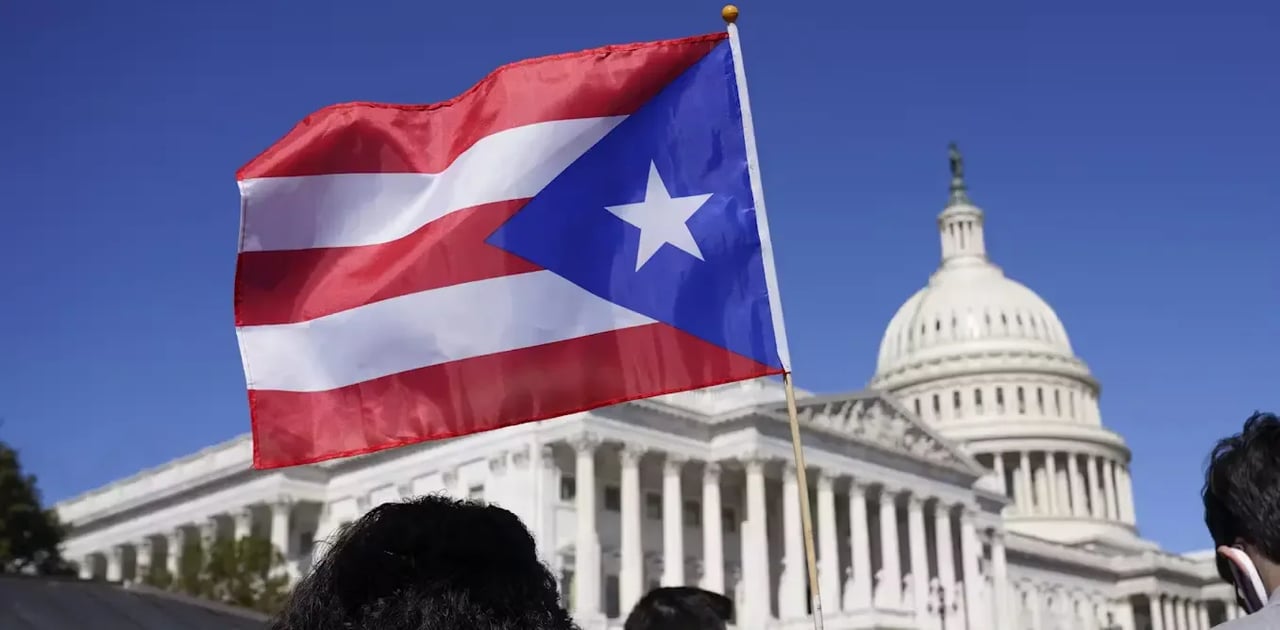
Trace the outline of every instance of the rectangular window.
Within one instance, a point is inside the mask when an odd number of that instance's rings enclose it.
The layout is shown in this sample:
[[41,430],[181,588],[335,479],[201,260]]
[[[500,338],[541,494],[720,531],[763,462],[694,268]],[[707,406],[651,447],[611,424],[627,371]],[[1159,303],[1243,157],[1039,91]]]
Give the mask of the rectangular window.
[[981,414],[983,411],[983,405],[982,390],[978,388],[975,388],[974,393],[975,408],[977,413]]
[[606,614],[609,618],[616,619],[620,617],[620,600],[619,577],[616,575],[608,575],[606,578],[605,593],[605,610]]
[[702,523],[702,517],[701,502],[694,500],[686,500],[683,505],[683,522],[686,527],[700,527]]
[[736,515],[736,511],[731,507],[724,507],[722,510],[722,523],[724,531],[728,533],[736,533],[738,526],[738,519]]
[[560,500],[565,502],[572,501],[576,498],[576,479],[574,476],[566,475],[560,478],[559,490]]
[[483,501],[485,496],[485,488],[483,484],[471,486],[468,491],[468,499],[475,501]]
[[662,495],[650,492],[645,494],[645,509],[647,518],[654,520],[660,520],[662,517]]
[[615,485],[606,485],[604,489],[604,507],[606,511],[620,512],[620,488]]

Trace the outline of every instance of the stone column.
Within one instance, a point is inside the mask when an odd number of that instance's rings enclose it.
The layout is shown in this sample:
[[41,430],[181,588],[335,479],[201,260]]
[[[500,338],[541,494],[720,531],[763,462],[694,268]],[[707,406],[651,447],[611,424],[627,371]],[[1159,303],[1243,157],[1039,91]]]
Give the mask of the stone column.
[[217,538],[217,523],[215,517],[210,517],[200,524],[199,529],[202,548],[206,553],[210,551]]
[[702,496],[703,517],[702,521],[703,535],[703,571],[701,587],[712,592],[724,594],[725,590],[724,577],[722,507],[720,488],[720,465],[715,462],[709,462],[704,466]]
[[576,526],[574,588],[574,616],[579,622],[584,624],[601,617],[600,598],[600,580],[601,576],[600,551],[596,520],[596,499],[595,452],[600,440],[594,434],[582,434],[572,442],[576,455],[575,475],[576,491]]
[[180,572],[180,561],[184,546],[184,536],[182,528],[177,528],[166,535],[166,570],[172,579],[176,580]]
[[94,578],[94,554],[87,554],[79,560],[78,573],[80,580],[90,580]]
[[150,537],[146,537],[135,544],[135,559],[133,580],[141,582],[150,572],[154,556],[154,543]]
[[907,495],[908,545],[911,563],[910,569],[912,578],[913,601],[918,627],[922,624],[927,615],[929,570],[927,552],[927,534],[923,512],[924,498],[914,492]]
[[745,533],[751,543],[743,547],[752,551],[744,560],[744,568],[751,569],[747,574],[745,594],[747,607],[751,614],[738,623],[744,627],[761,627],[771,615],[770,574],[766,514],[766,491],[763,459],[749,458],[744,462],[746,469],[747,526]]
[[1096,519],[1101,519],[1105,518],[1105,510],[1103,504],[1097,472],[1098,458],[1089,455],[1086,459],[1086,479],[1088,487],[1088,493],[1091,512],[1091,516]]
[[253,516],[251,507],[245,506],[235,513],[233,519],[233,540],[238,541],[250,536],[252,531],[252,526]]
[[985,620],[985,605],[981,594],[982,579],[978,574],[979,557],[983,553],[977,537],[972,513],[969,508],[964,508],[960,515],[960,538],[964,581],[966,609],[964,613],[968,629],[973,630],[989,627]]
[[995,592],[995,609],[992,613],[993,625],[993,630],[1005,630],[1014,628],[1012,612],[1013,608],[1009,586],[1008,568],[1004,538],[1004,531],[992,531],[991,543],[993,588]]
[[290,543],[291,519],[293,500],[290,496],[280,496],[270,506],[270,542],[273,549],[280,553],[286,564],[285,570],[292,574],[292,570],[288,568],[292,561],[293,557]]
[[882,485],[880,495],[879,514],[882,562],[881,563],[882,577],[876,599],[876,607],[893,609],[900,607],[902,578],[900,568],[896,502],[896,491]]
[[1035,513],[1036,502],[1035,493],[1029,454],[1026,450],[1019,453],[1019,475],[1022,487],[1021,495],[1018,499],[1018,504],[1019,513],[1023,515],[1030,515]]
[[996,452],[992,453],[993,459],[993,470],[999,482],[1002,493],[1006,493],[1006,472],[1004,462],[1003,452]]
[[110,582],[120,582],[123,577],[123,557],[124,549],[122,545],[117,545],[110,548],[106,554],[106,580]]
[[1087,517],[1086,507],[1087,503],[1084,496],[1083,487],[1084,486],[1079,467],[1078,460],[1079,456],[1075,453],[1068,453],[1068,473],[1071,492],[1071,514],[1076,517]]
[[1208,608],[1205,602],[1201,601],[1196,603],[1196,614],[1198,622],[1197,630],[1209,630],[1210,626],[1209,613]]
[[837,524],[833,480],[829,474],[818,472],[817,484],[818,540],[818,562],[822,608],[826,611],[839,611],[841,599],[841,584]]
[[1111,520],[1119,520],[1119,504],[1116,492],[1117,487],[1115,475],[1115,465],[1113,461],[1107,460],[1104,464],[1104,472],[1106,488],[1105,494],[1107,498],[1107,518]]
[[1056,464],[1056,453],[1052,451],[1044,451],[1046,485],[1047,489],[1048,504],[1047,515],[1056,516],[1062,514],[1058,493],[1057,465]]
[[1171,603],[1169,599],[1164,599],[1158,593],[1151,596],[1152,606],[1152,630],[1176,630],[1175,623],[1172,614]]
[[663,470],[663,543],[664,555],[662,585],[667,586],[685,586],[685,567],[682,479],[681,475],[685,459],[679,455],[668,453],[664,461]]
[[641,497],[639,463],[644,453],[642,449],[627,445],[619,451],[621,470],[620,494],[621,498],[620,533],[621,561],[619,579],[620,606],[622,611],[630,611],[644,593],[644,564],[642,534],[643,508]]
[[779,582],[779,618],[786,620],[805,617],[808,613],[805,606],[806,563],[803,547],[801,513],[798,481],[796,477],[796,468],[793,462],[789,462],[784,466],[782,482],[783,544],[784,553],[782,571]]
[[1191,623],[1194,618],[1191,608],[1191,602],[1188,600],[1179,600],[1177,604],[1177,614],[1180,630],[1191,630]]
[[950,507],[940,500],[935,503],[934,511],[935,523],[935,546],[939,584],[943,594],[942,601],[949,612],[955,600],[955,574],[953,552],[953,544]]
[[1136,524],[1136,508],[1132,491],[1132,483],[1130,474],[1126,465],[1121,464],[1117,464],[1117,470],[1121,511],[1122,522],[1132,525]]
[[851,543],[851,582],[852,594],[847,600],[846,611],[864,609],[872,605],[872,573],[871,550],[868,530],[869,524],[867,506],[866,487],[857,479],[850,481],[849,493],[850,533]]

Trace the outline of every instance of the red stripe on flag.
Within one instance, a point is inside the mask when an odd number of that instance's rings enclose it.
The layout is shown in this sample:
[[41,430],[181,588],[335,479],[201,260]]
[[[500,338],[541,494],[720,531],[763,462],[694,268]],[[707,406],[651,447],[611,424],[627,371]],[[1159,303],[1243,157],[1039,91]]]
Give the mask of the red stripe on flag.
[[438,173],[479,139],[499,131],[544,121],[626,115],[636,110],[728,36],[723,32],[689,38],[613,46],[516,62],[497,69],[466,92],[448,101],[427,105],[399,105],[359,102],[329,106],[306,117],[281,139],[239,170],[237,179],[346,173]]
[[424,441],[454,437],[565,415],[605,405],[779,373],[781,371],[729,352],[665,324],[654,324],[419,369],[329,391],[309,393],[249,390],[254,440],[254,467],[261,468],[283,467],[372,452]]
[[462,283],[535,271],[539,266],[483,242],[491,233],[523,207],[528,200],[514,200],[483,205],[456,212],[424,226],[404,238],[383,244],[342,248],[242,252],[238,258],[235,287],[236,326],[279,324],[305,321],[385,299]]

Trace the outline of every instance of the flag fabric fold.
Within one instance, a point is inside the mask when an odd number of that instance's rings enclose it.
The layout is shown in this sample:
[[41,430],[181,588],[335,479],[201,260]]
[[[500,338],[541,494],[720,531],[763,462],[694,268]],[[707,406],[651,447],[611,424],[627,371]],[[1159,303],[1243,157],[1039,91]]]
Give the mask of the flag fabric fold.
[[313,462],[564,415],[614,403],[785,372],[789,364],[764,220],[753,199],[743,119],[731,48],[724,34],[618,46],[522,61],[499,69],[451,101],[421,107],[353,102],[316,111],[238,172],[243,214],[235,286],[236,326],[249,393],[256,467],[268,468]]

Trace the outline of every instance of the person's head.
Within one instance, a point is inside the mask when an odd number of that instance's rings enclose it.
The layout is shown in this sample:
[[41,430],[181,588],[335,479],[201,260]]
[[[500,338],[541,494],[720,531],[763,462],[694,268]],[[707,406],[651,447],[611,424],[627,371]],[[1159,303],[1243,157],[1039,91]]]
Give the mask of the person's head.
[[[1245,422],[1242,432],[1220,440],[1210,453],[1202,495],[1206,524],[1216,547],[1239,547],[1253,560],[1268,594],[1280,587],[1280,418],[1271,413],[1255,413]],[[1217,570],[1224,580],[1234,581],[1225,562],[1220,556]]]
[[515,515],[501,508],[431,496],[398,503],[380,505],[341,531],[326,554],[294,590],[283,611],[273,621],[272,630],[571,630],[575,628],[567,612],[561,607],[554,579],[537,557],[533,538]]
[[644,596],[634,607],[625,622],[624,630],[724,630],[734,613],[733,602],[725,596],[694,587],[670,587],[654,589]]

